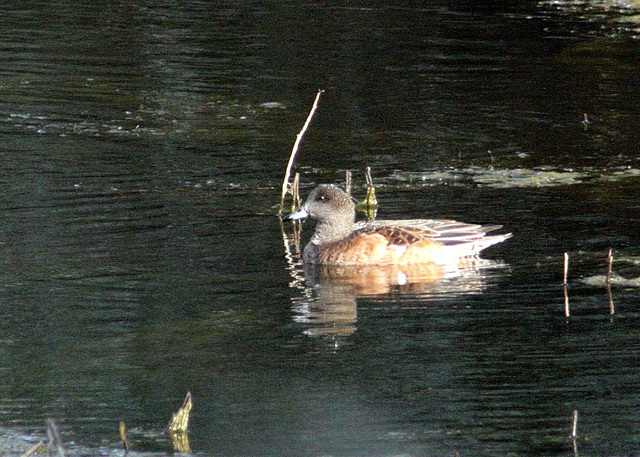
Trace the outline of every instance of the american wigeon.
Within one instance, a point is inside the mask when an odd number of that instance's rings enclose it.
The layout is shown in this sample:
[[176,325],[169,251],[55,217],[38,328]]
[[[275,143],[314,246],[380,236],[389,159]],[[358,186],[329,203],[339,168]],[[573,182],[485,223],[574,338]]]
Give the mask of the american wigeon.
[[512,237],[510,233],[490,236],[485,233],[501,228],[500,225],[483,226],[447,220],[407,220],[360,222],[355,222],[355,205],[351,197],[336,185],[324,184],[313,190],[298,211],[285,216],[283,220],[294,220],[308,218],[318,220],[315,232],[303,251],[303,260],[308,263],[326,265],[404,265],[430,263],[449,265],[463,259],[475,257],[481,250]]

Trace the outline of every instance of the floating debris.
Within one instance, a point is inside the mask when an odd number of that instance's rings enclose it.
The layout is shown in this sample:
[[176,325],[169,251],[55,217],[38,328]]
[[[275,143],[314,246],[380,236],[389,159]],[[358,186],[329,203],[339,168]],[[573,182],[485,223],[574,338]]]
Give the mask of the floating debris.
[[581,282],[588,285],[592,286],[601,287],[607,287],[608,285],[622,287],[640,287],[640,277],[632,278],[625,278],[616,273],[612,272],[610,278],[607,277],[607,275],[599,275],[587,277],[582,279]]
[[100,121],[91,116],[79,113],[76,117],[43,116],[26,112],[0,113],[0,125],[5,125],[17,130],[62,136],[76,135],[130,137],[151,136],[177,136],[214,137],[218,139],[223,136],[230,138],[251,134],[253,129],[260,130],[264,125],[264,118],[286,108],[283,103],[277,102],[255,103],[224,99],[203,100],[199,97],[172,97],[162,93],[151,91],[144,94],[144,99],[137,109],[114,113],[111,118]]
[[472,168],[467,170],[472,176],[474,182],[496,188],[533,187],[546,187],[579,184],[584,178],[588,177],[588,173],[573,171],[554,171],[518,168],[516,169],[494,169]]
[[629,167],[616,169],[598,170],[594,169],[582,170],[567,170],[543,168],[491,168],[475,166],[467,168],[405,173],[397,172],[393,174],[392,178],[401,181],[409,181],[414,184],[432,185],[436,184],[461,185],[472,183],[495,188],[518,188],[566,186],[580,184],[586,181],[593,182],[616,182],[626,179],[640,177],[640,169]]
[[266,103],[261,103],[259,106],[265,109],[286,109],[286,107],[284,104],[277,102],[264,102]]

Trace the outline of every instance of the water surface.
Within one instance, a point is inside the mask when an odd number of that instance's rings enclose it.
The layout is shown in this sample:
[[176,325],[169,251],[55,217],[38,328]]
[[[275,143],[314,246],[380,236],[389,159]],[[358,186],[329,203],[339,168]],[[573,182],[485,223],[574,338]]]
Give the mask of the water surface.
[[[584,455],[634,455],[638,453],[639,361],[637,289],[606,288],[583,284],[582,278],[605,274],[607,249],[614,249],[614,271],[629,277],[638,277],[639,47],[633,9],[596,2],[443,2],[359,4],[244,2],[28,2],[6,7],[0,19],[0,114],[2,193],[0,303],[0,420],[6,455],[18,455],[29,447],[9,446],[14,437],[43,437],[45,418],[55,418],[71,455],[121,455],[117,422],[126,421],[133,450],[163,456],[173,451],[162,430],[189,390],[195,398],[189,436],[194,453],[205,456],[575,455],[569,435],[573,410],[579,411],[577,448]],[[296,162],[305,194],[319,182],[343,182],[345,169],[354,170],[354,196],[364,197],[363,168],[372,166],[382,219],[434,217],[503,224],[515,237],[486,251],[487,261],[457,272],[421,272],[423,280],[409,285],[390,283],[376,271],[354,279],[310,275],[299,264],[289,225],[281,226],[277,217],[280,184],[291,147],[319,88],[326,90]],[[568,289],[571,315],[565,317],[562,272],[562,253],[571,255]],[[304,244],[313,229],[307,222],[301,235]]]

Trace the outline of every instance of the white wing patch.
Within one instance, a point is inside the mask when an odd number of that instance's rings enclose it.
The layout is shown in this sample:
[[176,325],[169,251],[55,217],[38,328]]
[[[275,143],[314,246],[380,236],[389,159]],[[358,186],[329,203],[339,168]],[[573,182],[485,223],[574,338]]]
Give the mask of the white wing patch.
[[391,244],[389,247],[395,249],[398,255],[402,255],[407,249],[407,247],[408,246]]

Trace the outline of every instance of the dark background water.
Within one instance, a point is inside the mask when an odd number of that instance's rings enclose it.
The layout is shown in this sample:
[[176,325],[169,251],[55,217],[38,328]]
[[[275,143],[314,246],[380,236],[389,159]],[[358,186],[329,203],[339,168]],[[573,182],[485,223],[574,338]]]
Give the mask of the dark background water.
[[[581,284],[580,278],[605,273],[607,249],[614,248],[616,272],[638,277],[640,49],[634,10],[603,3],[437,1],[415,2],[146,2],[26,1],[3,6],[0,16],[1,259],[0,306],[0,424],[5,432],[41,435],[46,417],[57,420],[65,442],[78,454],[119,454],[118,420],[128,423],[133,449],[164,454],[172,450],[161,432],[188,390],[195,396],[190,435],[194,452],[211,456],[574,455],[569,435],[573,410],[579,410],[578,447],[584,455],[635,455],[639,453],[640,363],[637,289],[613,288],[614,315],[605,289]],[[343,182],[345,169],[354,170],[355,195],[363,197],[363,167],[372,166],[381,205],[379,218],[437,217],[503,224],[515,237],[486,253],[495,263],[415,289],[367,296],[333,284],[310,287],[299,265],[287,259],[277,212],[281,181],[291,147],[318,89],[326,90],[296,162],[305,195],[318,182]],[[570,285],[571,317],[564,317],[562,281],[562,252],[571,253]]]

